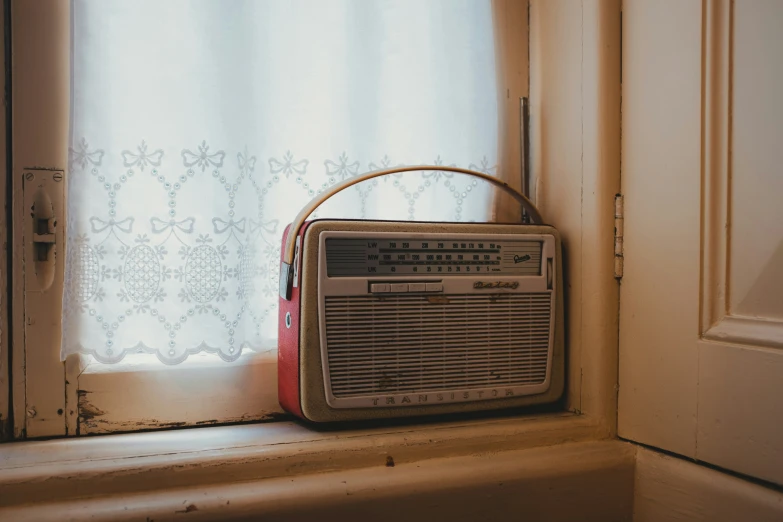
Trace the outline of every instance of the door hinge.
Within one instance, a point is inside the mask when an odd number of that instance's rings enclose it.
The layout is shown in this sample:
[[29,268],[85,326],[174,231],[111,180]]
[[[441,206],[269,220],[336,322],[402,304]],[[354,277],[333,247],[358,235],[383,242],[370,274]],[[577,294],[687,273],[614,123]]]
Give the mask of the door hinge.
[[619,281],[623,276],[624,263],[623,250],[624,216],[623,196],[617,193],[615,197],[614,234],[614,277]]

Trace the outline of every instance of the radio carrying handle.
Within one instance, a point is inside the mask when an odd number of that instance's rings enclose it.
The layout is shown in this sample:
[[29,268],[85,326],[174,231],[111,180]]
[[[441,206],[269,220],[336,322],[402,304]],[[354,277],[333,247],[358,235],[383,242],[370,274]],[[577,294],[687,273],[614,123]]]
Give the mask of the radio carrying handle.
[[391,174],[414,171],[446,171],[469,175],[483,179],[503,190],[519,202],[533,222],[539,224],[543,223],[542,217],[533,203],[523,194],[501,180],[486,173],[456,167],[437,165],[414,165],[410,166],[402,166],[368,172],[358,176],[347,179],[333,186],[322,194],[318,195],[302,208],[291,224],[286,240],[284,254],[280,272],[280,296],[289,301],[292,294],[294,270],[293,266],[295,255],[295,243],[302,225],[313,211],[329,198],[347,188],[364,181]]

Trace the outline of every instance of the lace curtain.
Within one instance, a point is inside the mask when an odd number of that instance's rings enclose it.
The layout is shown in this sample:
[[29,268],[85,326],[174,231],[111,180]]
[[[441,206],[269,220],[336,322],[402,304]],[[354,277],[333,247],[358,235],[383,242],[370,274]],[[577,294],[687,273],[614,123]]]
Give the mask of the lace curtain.
[[[119,0],[77,0],[73,1],[71,151],[68,179],[68,246],[62,355],[84,352],[105,363],[117,362],[130,352],[154,352],[163,363],[175,364],[200,351],[213,352],[230,362],[244,350],[274,347],[277,328],[278,273],[282,231],[302,205],[328,186],[365,171],[392,165],[428,163],[456,165],[494,174],[498,147],[498,110],[491,0],[331,0],[327,1]],[[398,176],[364,183],[334,198],[318,211],[318,217],[483,221],[488,217],[492,191],[485,183],[443,171]]]

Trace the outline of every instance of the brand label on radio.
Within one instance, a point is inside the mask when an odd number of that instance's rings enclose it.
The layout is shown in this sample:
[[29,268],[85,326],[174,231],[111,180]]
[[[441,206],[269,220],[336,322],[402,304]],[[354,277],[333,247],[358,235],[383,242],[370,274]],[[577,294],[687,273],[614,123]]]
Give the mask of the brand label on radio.
[[519,282],[515,281],[511,282],[497,281],[492,282],[480,281],[476,281],[473,285],[473,289],[517,289],[519,286]]
[[399,395],[382,396],[370,399],[373,406],[395,406],[419,404],[427,404],[443,402],[452,402],[476,400],[482,400],[496,398],[511,397],[515,396],[514,390],[511,388],[454,392],[443,392],[419,394]]

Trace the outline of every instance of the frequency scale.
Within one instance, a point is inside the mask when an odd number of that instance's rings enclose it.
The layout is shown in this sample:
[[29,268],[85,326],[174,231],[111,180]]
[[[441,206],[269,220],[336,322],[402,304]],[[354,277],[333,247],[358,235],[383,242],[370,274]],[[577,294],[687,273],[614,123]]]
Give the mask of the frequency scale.
[[500,241],[496,239],[452,236],[416,239],[408,235],[400,238],[369,237],[365,238],[331,238],[326,241],[326,251],[328,276],[365,276],[374,274],[391,276],[432,274],[471,275],[493,273],[503,273],[523,275],[536,275],[540,273],[542,243],[538,241],[522,241],[515,239]]

